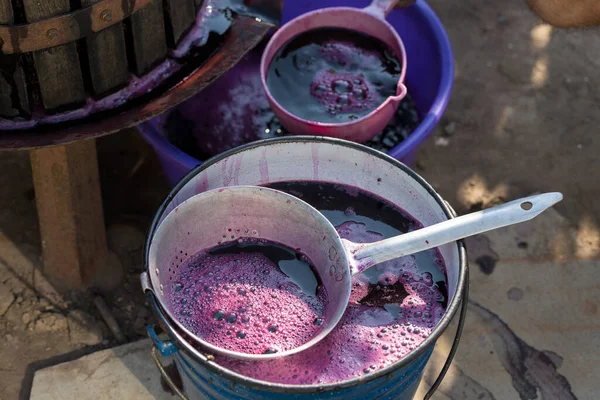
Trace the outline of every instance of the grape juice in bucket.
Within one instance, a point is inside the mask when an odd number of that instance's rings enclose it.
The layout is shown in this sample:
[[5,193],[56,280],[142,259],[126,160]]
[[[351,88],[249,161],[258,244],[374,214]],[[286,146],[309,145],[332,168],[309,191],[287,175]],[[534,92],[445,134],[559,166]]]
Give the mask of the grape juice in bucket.
[[263,241],[237,241],[218,248],[200,252],[189,258],[176,272],[170,298],[174,312],[191,332],[212,344],[233,351],[250,354],[270,354],[294,349],[309,341],[318,331],[323,319],[323,311],[328,299],[326,291],[306,257],[283,246]]
[[[282,383],[282,377],[267,376],[274,369],[258,371],[258,362],[248,363],[225,358],[203,347],[196,347],[197,340],[190,337],[175,318],[170,318],[167,288],[171,273],[158,265],[169,266],[182,251],[191,255],[205,248],[181,235],[160,257],[161,262],[157,264],[151,250],[153,243],[158,240],[159,228],[171,212],[197,194],[217,189],[241,185],[267,186],[282,189],[276,185],[293,182],[334,184],[343,189],[341,203],[331,209],[344,216],[349,204],[359,216],[366,216],[402,231],[402,226],[382,215],[365,214],[352,194],[362,192],[396,209],[407,211],[403,215],[425,227],[452,219],[453,210],[420,176],[396,160],[372,149],[346,141],[298,136],[266,140],[242,146],[213,158],[195,169],[181,180],[158,210],[150,229],[145,249],[146,270],[141,277],[142,286],[166,336],[158,336],[157,326],[148,326],[148,332],[154,343],[155,362],[165,377],[160,356],[173,356],[182,380],[184,393],[191,400],[202,399],[225,400],[242,398],[268,400],[297,400],[314,399],[347,400],[372,398],[406,400],[413,397],[435,344],[459,309],[461,317],[453,348],[457,346],[466,307],[463,302],[467,295],[467,280],[468,272],[464,247],[460,241],[440,245],[427,263],[436,268],[431,271],[417,271],[414,263],[410,264],[415,274],[430,272],[435,285],[446,298],[440,305],[444,307],[444,314],[440,319],[436,316],[435,325],[413,350],[398,359],[379,358],[385,367],[372,363],[375,368],[366,373],[357,365],[333,376],[329,375],[313,384]],[[279,360],[264,360],[263,369],[277,364],[298,369],[286,379],[295,382],[293,375],[307,374],[294,365],[301,359],[284,357]],[[373,318],[366,318],[363,327],[380,330],[371,332],[378,341],[390,334],[389,325],[373,324]],[[375,318],[391,314],[385,307],[393,297],[388,287],[387,293],[382,293],[383,307],[375,307]],[[335,329],[351,328],[343,323],[356,304],[347,303],[349,309]],[[357,363],[351,356],[342,362],[327,371]],[[373,295],[358,306],[379,304]],[[333,362],[325,349],[318,362]],[[305,190],[304,201],[310,202],[308,195],[320,190]],[[292,235],[294,229],[283,226],[284,235]],[[364,232],[383,232],[380,225],[375,229],[368,228]],[[449,366],[454,354],[453,350],[445,363]],[[437,271],[443,271],[441,280],[433,273]],[[443,258],[443,270],[435,263]],[[330,333],[322,342],[335,337]],[[336,343],[332,343],[331,351],[336,351]],[[332,221],[337,227],[344,222]],[[195,231],[202,233],[200,225]],[[303,356],[304,350],[295,356]],[[378,361],[376,354],[371,359]],[[378,209],[370,207],[372,213]]]
[[[447,299],[445,270],[442,257],[437,250],[430,250],[384,263],[353,277],[351,301],[342,320],[326,338],[312,347],[297,354],[274,360],[254,362],[240,361],[216,355],[215,362],[245,376],[276,383],[293,384],[321,384],[342,381],[375,372],[398,361],[425,340],[444,314]],[[293,279],[289,269],[282,268],[283,257],[267,256],[272,247],[253,246],[242,253],[209,254],[202,251],[178,269],[171,298],[183,319],[198,327],[200,321],[215,322],[200,327],[214,332],[205,332],[200,336],[213,338],[226,348],[253,352],[276,351],[290,343],[290,338],[299,340],[319,325],[318,277],[313,277],[314,286]],[[348,186],[316,182],[288,182],[268,185],[299,197],[321,211],[334,225],[342,237],[355,242],[372,242],[421,228],[421,224],[405,212],[373,194]],[[240,280],[245,276],[253,276],[268,265],[267,273],[275,278],[267,284],[246,282],[240,287]],[[199,287],[195,283],[198,274],[211,274],[210,279],[201,281]],[[217,264],[223,270],[217,282],[213,266]],[[214,297],[214,293],[206,293],[207,288],[218,290],[222,298]],[[285,291],[278,286],[283,281],[288,285]],[[248,303],[247,292],[256,298]],[[223,279],[227,280],[225,291]]]

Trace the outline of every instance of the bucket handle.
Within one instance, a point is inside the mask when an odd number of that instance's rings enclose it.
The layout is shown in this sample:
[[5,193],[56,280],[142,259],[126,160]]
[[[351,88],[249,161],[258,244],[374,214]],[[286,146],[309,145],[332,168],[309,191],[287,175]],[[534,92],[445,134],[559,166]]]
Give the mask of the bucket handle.
[[436,391],[443,380],[452,362],[458,348],[458,347],[464,326],[468,305],[469,281],[469,272],[467,267],[465,274],[465,282],[463,292],[463,298],[462,298],[460,314],[457,328],[453,343],[446,360],[436,379],[424,397],[424,400],[429,400]]
[[159,338],[154,325],[148,325],[146,329],[149,337],[154,343],[155,347],[160,353],[162,357],[167,357],[172,355],[178,351],[177,347],[170,341],[164,341]]
[[151,355],[152,353],[152,358],[158,369],[162,377],[164,378],[168,385],[179,398],[181,400],[189,400],[185,395],[180,389],[173,381],[165,369],[159,358],[158,354],[159,350],[155,347],[152,347]]
[[178,386],[173,381],[167,372],[161,361],[160,361],[158,353],[162,356],[166,357],[171,355],[178,351],[177,347],[170,341],[164,341],[159,338],[154,325],[148,325],[146,329],[149,337],[150,337],[154,344],[151,351],[152,358],[158,369],[162,377],[174,393],[178,396],[180,400],[188,400],[188,399]]

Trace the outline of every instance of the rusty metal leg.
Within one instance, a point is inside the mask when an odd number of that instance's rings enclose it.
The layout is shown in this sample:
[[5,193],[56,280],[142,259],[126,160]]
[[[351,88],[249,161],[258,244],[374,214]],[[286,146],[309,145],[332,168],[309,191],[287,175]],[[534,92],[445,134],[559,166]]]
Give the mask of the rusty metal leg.
[[111,271],[103,270],[110,263],[115,263],[114,257],[109,257],[101,197],[95,140],[88,140],[62,146],[31,150],[30,154],[42,243],[44,262],[44,274],[58,289],[69,289],[86,287],[98,284],[98,278]]

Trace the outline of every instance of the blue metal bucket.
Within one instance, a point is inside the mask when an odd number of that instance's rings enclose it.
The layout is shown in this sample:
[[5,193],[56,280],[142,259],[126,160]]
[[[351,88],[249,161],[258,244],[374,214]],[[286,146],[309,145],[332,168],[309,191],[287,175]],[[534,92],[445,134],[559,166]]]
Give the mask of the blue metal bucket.
[[[430,335],[416,349],[394,364],[368,375],[336,383],[320,385],[294,385],[273,383],[250,378],[224,368],[215,362],[213,356],[205,354],[191,345],[164,313],[156,297],[148,275],[149,249],[155,231],[163,218],[185,200],[198,193],[219,187],[237,185],[262,185],[275,182],[296,180],[321,181],[350,185],[375,194],[402,208],[426,226],[454,217],[453,209],[420,176],[400,162],[382,153],[361,145],[345,141],[302,136],[273,139],[242,146],[219,155],[190,171],[173,189],[155,215],[145,246],[145,259],[146,271],[142,275],[142,285],[166,338],[162,340],[154,327],[149,327],[148,332],[155,344],[155,360],[169,383],[169,376],[165,374],[157,354],[173,356],[183,384],[182,390],[173,387],[183,399],[314,399],[412,399],[418,387],[423,371],[437,340],[444,331],[460,307],[461,314],[454,343],[442,371],[426,397],[430,397],[441,381],[454,356],[462,330],[468,292],[468,273],[464,245],[461,241],[438,247],[446,263],[448,279],[448,304],[445,315]],[[268,181],[265,181],[264,166],[268,162]],[[328,163],[315,162],[315,154]],[[379,176],[384,176],[385,185],[380,184]]]
[[[228,376],[223,376],[209,366],[210,362],[199,357],[196,351],[188,349],[179,349],[171,342],[159,339],[154,327],[148,327],[149,336],[155,341],[156,347],[163,356],[173,355],[178,370],[183,384],[181,397],[191,399],[211,399],[220,400],[243,399],[296,400],[309,399],[329,399],[333,400],[358,399],[386,399],[407,400],[412,399],[420,382],[423,371],[433,349],[432,345],[409,364],[396,369],[378,379],[368,381],[356,386],[340,387],[335,390],[324,391],[315,386],[306,390],[291,391],[286,388],[278,388],[279,385],[274,385],[270,388],[264,388],[263,384],[245,377],[239,376],[239,381],[235,380]],[[171,330],[171,334],[177,334]]]

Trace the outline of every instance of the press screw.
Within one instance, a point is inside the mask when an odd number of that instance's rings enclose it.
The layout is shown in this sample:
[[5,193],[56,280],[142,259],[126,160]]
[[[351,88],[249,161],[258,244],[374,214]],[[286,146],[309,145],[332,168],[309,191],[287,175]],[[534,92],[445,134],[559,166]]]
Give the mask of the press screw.
[[106,22],[110,22],[112,19],[112,12],[109,10],[105,10],[101,12],[100,16],[102,20]]
[[54,28],[47,31],[47,35],[50,40],[55,40],[58,38],[59,34],[59,32],[55,29]]

